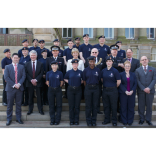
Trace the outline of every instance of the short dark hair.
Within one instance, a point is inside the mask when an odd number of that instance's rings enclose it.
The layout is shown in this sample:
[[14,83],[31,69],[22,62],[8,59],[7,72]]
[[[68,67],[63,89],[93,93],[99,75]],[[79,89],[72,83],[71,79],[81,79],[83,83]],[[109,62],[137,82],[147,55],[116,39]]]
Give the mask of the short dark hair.
[[126,53],[128,49],[129,51],[129,48],[132,52],[134,51],[130,48],[129,47],[126,51]]
[[13,52],[12,57],[16,55],[18,56],[18,53],[14,53]]

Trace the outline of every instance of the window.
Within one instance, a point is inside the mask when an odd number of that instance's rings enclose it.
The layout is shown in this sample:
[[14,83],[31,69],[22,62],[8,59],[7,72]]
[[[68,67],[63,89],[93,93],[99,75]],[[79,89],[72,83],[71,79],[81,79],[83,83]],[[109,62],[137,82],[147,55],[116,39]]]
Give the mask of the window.
[[155,32],[154,28],[147,28],[147,38],[150,39],[154,39],[155,38],[155,34],[154,36]]
[[89,34],[89,37],[92,38],[93,38],[93,28],[84,28],[83,31],[83,36],[85,34]]
[[105,38],[110,39],[114,38],[114,28],[104,28],[104,34]]
[[62,37],[65,38],[71,38],[72,36],[72,28],[62,28]]
[[156,62],[156,47],[155,47],[151,49],[151,61],[152,61]]
[[138,47],[129,47],[132,49],[133,53],[133,58],[139,59],[139,51]]
[[7,34],[8,32],[8,28],[0,28],[0,34]]
[[125,35],[126,39],[134,39],[134,28],[125,28]]

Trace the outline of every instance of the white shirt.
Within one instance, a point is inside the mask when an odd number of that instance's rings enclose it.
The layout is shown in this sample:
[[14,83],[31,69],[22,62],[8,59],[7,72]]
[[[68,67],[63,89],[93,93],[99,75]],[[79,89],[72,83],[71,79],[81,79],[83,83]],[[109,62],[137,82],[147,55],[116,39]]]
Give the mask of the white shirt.
[[97,65],[98,61],[97,56],[96,58],[96,62],[95,62]]
[[32,71],[33,69],[33,62],[35,62],[35,70],[36,72],[37,60],[34,61],[31,61],[32,67]]
[[[67,67],[66,71],[70,70],[74,67],[72,67],[72,62],[71,64],[72,59],[69,59],[67,63]],[[78,68],[79,70],[83,71],[84,69],[84,64],[82,60],[78,60],[80,61],[77,63],[79,63]]]
[[[55,59],[55,61],[57,60],[57,57],[55,57],[53,56],[54,59]],[[56,58],[56,59],[55,59]]]

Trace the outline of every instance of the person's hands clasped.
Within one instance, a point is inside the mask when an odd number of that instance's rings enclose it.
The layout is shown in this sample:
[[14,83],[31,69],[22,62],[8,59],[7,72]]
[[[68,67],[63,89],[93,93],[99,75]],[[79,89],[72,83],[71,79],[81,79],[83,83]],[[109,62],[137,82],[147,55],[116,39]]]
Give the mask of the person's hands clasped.
[[127,96],[128,94],[129,96],[133,94],[133,91],[129,91],[131,92],[127,91],[125,92]]
[[149,89],[148,87],[144,89],[144,93],[145,92],[148,94],[150,94],[150,87]]
[[37,84],[36,79],[32,79],[31,82],[35,87]]

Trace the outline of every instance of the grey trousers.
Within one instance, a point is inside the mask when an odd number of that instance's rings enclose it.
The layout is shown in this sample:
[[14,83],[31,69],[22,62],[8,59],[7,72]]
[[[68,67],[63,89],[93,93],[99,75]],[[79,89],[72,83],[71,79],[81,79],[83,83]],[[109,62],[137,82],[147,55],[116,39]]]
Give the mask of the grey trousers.
[[[154,97],[154,93],[146,94],[148,93],[138,93],[138,111],[140,118],[141,121],[147,120],[145,121],[151,121],[152,115],[152,105]],[[146,115],[144,115],[145,113],[145,105],[146,107]]]
[[19,120],[21,119],[21,111],[22,97],[23,91],[22,91],[19,89],[14,88],[12,91],[7,91],[7,103],[8,101],[7,105],[8,103],[7,108],[7,120],[12,120],[12,116],[13,110],[14,99],[15,99],[16,107],[16,119]]

